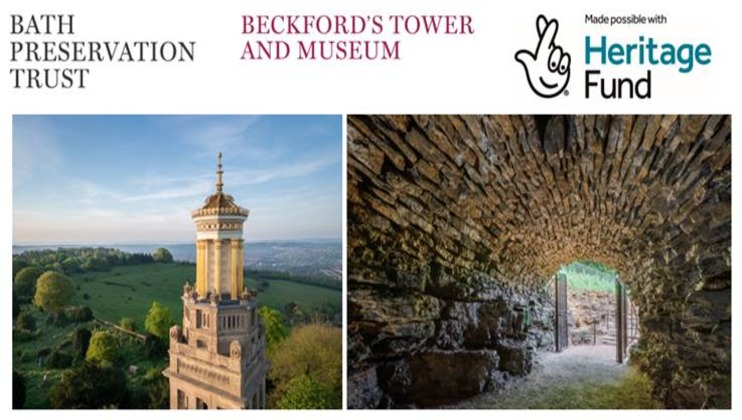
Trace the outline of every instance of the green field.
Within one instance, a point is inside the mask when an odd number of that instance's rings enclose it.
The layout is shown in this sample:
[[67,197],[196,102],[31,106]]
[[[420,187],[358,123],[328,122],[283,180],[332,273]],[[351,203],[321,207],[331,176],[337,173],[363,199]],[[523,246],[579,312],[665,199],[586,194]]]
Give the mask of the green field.
[[[185,281],[193,282],[196,267],[186,264],[171,263],[167,264],[147,264],[114,267],[110,272],[94,272],[75,274],[72,278],[77,290],[72,304],[89,306],[97,317],[116,323],[123,317],[134,318],[139,332],[143,330],[144,319],[152,301],[158,301],[169,308],[176,323],[180,323],[182,315],[181,291]],[[85,327],[91,330],[109,328],[94,321],[78,324],[72,323],[62,327],[56,327],[45,322],[48,316],[29,304],[23,304],[23,310],[31,312],[36,320],[36,330],[31,339],[21,340],[13,338],[13,368],[26,378],[26,408],[49,408],[48,392],[59,380],[62,370],[38,366],[38,355],[40,351],[58,350],[67,353],[72,353],[71,341],[74,328]],[[289,302],[297,302],[300,307],[309,313],[323,306],[332,305],[339,309],[341,304],[341,291],[278,279],[260,280],[269,284],[259,295],[260,303],[280,310]],[[130,364],[140,367],[139,374],[127,375],[132,389],[140,389],[147,368],[163,369],[167,361],[149,360],[144,357],[141,342],[124,334],[113,331],[119,338],[122,359],[121,365],[125,370]],[[257,280],[247,278],[247,287],[256,288]],[[48,380],[42,381],[46,372]]]
[[[180,299],[183,284],[188,280],[192,285],[195,278],[195,265],[172,263],[170,264],[152,264],[116,267],[108,272],[83,273],[72,276],[73,280],[78,288],[73,304],[90,306],[96,316],[116,323],[125,316],[135,320],[139,328],[143,327],[144,318],[152,302],[158,301],[170,309],[177,323],[182,317],[182,304]],[[259,296],[260,304],[280,310],[288,303],[294,301],[306,310],[310,311],[327,304],[341,307],[341,291],[283,280],[270,279],[268,287]],[[256,288],[256,281],[248,278],[245,284],[251,288]]]

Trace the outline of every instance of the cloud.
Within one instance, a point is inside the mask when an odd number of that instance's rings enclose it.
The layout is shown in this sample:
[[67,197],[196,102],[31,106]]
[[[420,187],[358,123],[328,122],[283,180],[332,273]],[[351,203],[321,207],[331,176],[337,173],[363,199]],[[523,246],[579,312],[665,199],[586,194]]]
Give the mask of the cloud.
[[[122,202],[135,202],[149,200],[154,201],[178,198],[203,197],[213,191],[215,183],[215,173],[210,173],[185,177],[179,177],[152,175],[132,180],[132,185],[143,186],[145,190],[154,190],[144,193],[120,197]],[[280,179],[288,179],[308,176],[332,166],[340,163],[340,156],[322,156],[324,157],[263,169],[252,168],[239,170],[229,170],[225,178],[225,189],[268,183]]]
[[156,239],[164,241],[187,241],[192,239],[194,232],[193,226],[187,211],[173,212],[137,212],[121,211],[113,209],[93,208],[74,211],[63,211],[52,213],[33,211],[14,211],[14,243],[92,243],[104,241],[137,241],[146,238],[152,239],[152,232],[157,232]]
[[152,192],[136,195],[122,196],[120,201],[127,202],[152,201],[168,200],[179,198],[185,198],[204,195],[204,191],[208,191],[212,183],[203,179],[191,179],[182,186],[169,188],[163,188]]
[[237,186],[261,184],[278,179],[284,179],[308,176],[333,165],[340,163],[340,156],[322,156],[322,157],[279,166],[266,169],[249,169],[235,172],[231,177],[232,179],[231,183]]
[[248,147],[246,140],[250,129],[260,122],[260,116],[228,116],[224,117],[204,116],[186,116],[184,117],[173,117],[168,120],[169,129],[174,131],[188,145],[196,148],[199,156],[207,156],[214,157],[220,152],[229,150],[231,156],[243,155],[248,153],[259,154],[264,152],[253,145],[252,149]]
[[71,188],[77,198],[83,203],[88,205],[101,202],[101,200],[114,200],[118,199],[119,195],[109,189],[88,180],[81,180],[77,179],[67,183]]

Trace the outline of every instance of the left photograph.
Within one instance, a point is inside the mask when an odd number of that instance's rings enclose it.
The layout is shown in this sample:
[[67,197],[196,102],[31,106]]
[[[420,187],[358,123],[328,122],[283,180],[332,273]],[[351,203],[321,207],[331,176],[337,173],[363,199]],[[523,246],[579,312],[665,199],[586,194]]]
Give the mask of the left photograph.
[[13,119],[13,409],[342,409],[342,204],[342,116],[176,115],[16,115]]

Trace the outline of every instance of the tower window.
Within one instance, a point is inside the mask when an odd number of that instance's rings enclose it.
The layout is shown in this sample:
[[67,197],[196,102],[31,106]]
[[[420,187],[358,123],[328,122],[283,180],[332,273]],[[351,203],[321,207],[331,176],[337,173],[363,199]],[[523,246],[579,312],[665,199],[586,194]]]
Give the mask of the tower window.
[[177,390],[177,408],[180,409],[184,409],[188,408],[187,405],[187,398],[182,390],[178,389],[180,390]]

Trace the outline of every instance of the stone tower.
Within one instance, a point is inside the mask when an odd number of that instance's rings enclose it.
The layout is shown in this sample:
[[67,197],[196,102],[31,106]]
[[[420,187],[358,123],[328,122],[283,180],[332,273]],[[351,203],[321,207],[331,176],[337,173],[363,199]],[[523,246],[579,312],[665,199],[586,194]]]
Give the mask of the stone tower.
[[170,380],[170,409],[233,409],[265,407],[265,378],[268,365],[265,356],[265,329],[257,314],[257,291],[246,289],[243,284],[243,225],[250,212],[234,203],[233,197],[223,192],[221,152],[218,159],[216,192],[207,197],[203,206],[191,213],[197,230],[196,283],[194,288],[186,282],[183,289],[183,315],[182,326],[173,326],[169,333],[169,366],[164,373]]

